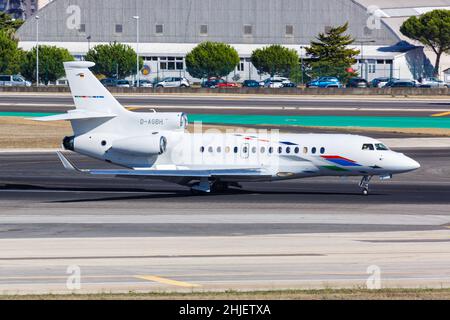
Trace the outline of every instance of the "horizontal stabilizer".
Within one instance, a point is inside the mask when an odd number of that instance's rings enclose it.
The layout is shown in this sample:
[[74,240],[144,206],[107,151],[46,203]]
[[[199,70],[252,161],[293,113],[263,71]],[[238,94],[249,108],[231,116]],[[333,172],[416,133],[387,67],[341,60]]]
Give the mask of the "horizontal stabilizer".
[[203,178],[234,177],[268,177],[271,175],[264,174],[261,169],[257,168],[253,169],[234,169],[200,170],[133,170],[100,170],[96,169],[92,170],[84,169],[79,169],[60,152],[57,152],[58,156],[66,169],[72,171],[94,175],[106,175],[128,177],[151,177],[155,178],[180,177]]
[[31,118],[31,120],[38,121],[46,122],[55,121],[64,121],[77,120],[90,119],[107,118],[111,118],[109,119],[116,117],[116,115],[112,114],[105,114],[87,111],[81,110],[72,110],[67,113],[63,114],[56,115],[43,117]]

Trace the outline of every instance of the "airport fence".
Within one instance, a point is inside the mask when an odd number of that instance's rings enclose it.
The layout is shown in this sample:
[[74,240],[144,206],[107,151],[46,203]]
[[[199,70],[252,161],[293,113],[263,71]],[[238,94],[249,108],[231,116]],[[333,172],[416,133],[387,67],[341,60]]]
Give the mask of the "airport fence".
[[[450,96],[450,88],[282,88],[278,89],[266,88],[218,88],[214,89],[204,88],[119,88],[113,87],[108,89],[114,94],[199,94],[203,95],[212,94],[225,94],[278,95],[304,95],[306,96],[315,95],[348,96],[346,95],[365,96]],[[0,87],[0,93],[66,93],[70,92],[69,87]]]

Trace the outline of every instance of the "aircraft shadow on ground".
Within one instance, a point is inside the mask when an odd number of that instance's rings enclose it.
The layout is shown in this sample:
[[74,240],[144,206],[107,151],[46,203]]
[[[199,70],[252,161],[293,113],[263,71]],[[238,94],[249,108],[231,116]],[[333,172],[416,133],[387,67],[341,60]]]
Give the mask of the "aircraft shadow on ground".
[[[287,196],[292,195],[302,197],[294,199],[297,201],[310,201],[317,200],[317,198],[307,198],[317,196],[335,196],[340,197],[344,196],[347,201],[349,196],[355,199],[364,199],[365,202],[368,197],[363,197],[356,189],[355,192],[337,192],[297,190],[299,191],[267,190],[231,189],[227,192],[204,194],[199,195],[192,194],[189,190],[171,189],[114,188],[97,188],[93,187],[89,188],[71,188],[54,186],[50,187],[36,185],[18,184],[8,184],[0,186],[0,190],[46,191],[47,189],[50,192],[55,191],[59,192],[63,191],[72,192],[108,192],[113,193],[129,192],[144,193],[146,194],[134,195],[112,196],[106,197],[98,196],[84,197],[76,199],[58,200],[52,200],[47,202],[52,203],[74,203],[91,202],[114,201],[147,200],[167,199],[176,198],[199,199],[208,199],[220,197],[244,196],[248,195],[273,196]],[[371,196],[386,196],[385,194],[379,193],[372,193]]]

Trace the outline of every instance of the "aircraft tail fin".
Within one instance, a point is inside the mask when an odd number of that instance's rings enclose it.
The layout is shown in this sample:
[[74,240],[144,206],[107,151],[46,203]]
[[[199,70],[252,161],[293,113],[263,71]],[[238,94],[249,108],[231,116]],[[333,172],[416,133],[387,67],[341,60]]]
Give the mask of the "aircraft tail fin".
[[65,62],[64,67],[74,101],[77,110],[101,114],[109,114],[118,115],[122,113],[127,111],[112,95],[93,74],[89,69],[95,65],[95,63],[86,61],[75,61],[73,62]]

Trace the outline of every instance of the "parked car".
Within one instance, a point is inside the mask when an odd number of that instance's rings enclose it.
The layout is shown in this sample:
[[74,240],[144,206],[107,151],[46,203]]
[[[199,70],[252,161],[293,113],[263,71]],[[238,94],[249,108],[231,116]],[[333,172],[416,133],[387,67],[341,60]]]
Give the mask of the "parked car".
[[[153,86],[152,82],[150,80],[142,79],[143,80],[139,80],[139,87],[150,88],[154,87]],[[133,85],[136,87],[137,81],[134,81]]]
[[450,87],[445,82],[436,78],[425,78],[420,80],[419,83],[419,87],[424,88],[441,88]]
[[223,79],[210,79],[202,83],[202,87],[205,88],[210,88],[212,89],[217,88],[234,88],[238,87],[238,83],[228,82]]
[[415,81],[406,79],[402,80],[393,80],[388,82],[385,87],[396,88],[411,88],[416,87],[416,85]]
[[168,77],[161,81],[156,84],[156,88],[160,88],[165,87],[163,88],[178,87],[184,88],[186,87],[190,87],[190,83],[189,82],[186,78],[182,77]]
[[130,87],[130,82],[127,80],[121,79],[116,81],[116,85],[115,85],[116,87],[125,88],[130,88],[131,86]]
[[320,77],[320,78],[310,81],[306,84],[307,89],[308,88],[342,88],[342,85],[338,78],[334,77]]
[[394,79],[387,77],[379,77],[381,78],[376,78],[371,81],[370,85],[374,88],[383,88],[389,81],[393,80],[397,80],[398,79]]
[[31,86],[31,82],[27,81],[20,75],[0,75],[0,86],[6,86],[11,87],[18,86],[29,87]]
[[369,85],[368,81],[362,78],[351,78],[348,82],[347,87],[352,88],[368,88],[369,86]]
[[288,83],[284,82],[283,83],[283,87],[286,88],[295,88],[298,86],[294,83],[289,81]]
[[106,78],[99,81],[106,87],[116,87],[117,83],[118,80],[115,78]]
[[273,79],[265,83],[265,87],[272,88],[277,88],[275,89],[281,88],[285,87],[284,86],[283,80],[279,79]]
[[258,81],[254,80],[245,80],[242,85],[244,86],[242,87],[255,88],[256,88],[260,87],[260,85]]
[[288,84],[292,82],[288,79],[289,78],[274,76],[276,77],[271,77],[264,80],[259,83],[261,87],[280,88],[284,86],[284,84]]

